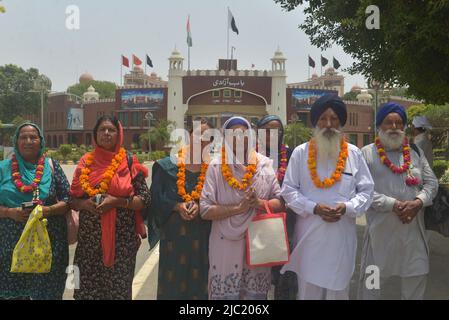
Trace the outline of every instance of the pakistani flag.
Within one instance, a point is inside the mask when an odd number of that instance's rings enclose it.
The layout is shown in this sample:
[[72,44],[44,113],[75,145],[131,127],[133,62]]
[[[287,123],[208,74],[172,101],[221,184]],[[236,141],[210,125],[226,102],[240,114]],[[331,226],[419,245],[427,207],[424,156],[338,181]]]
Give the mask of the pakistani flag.
[[190,27],[190,16],[188,16],[187,25],[186,30],[187,28],[187,43],[188,47],[192,47],[192,39]]
[[229,8],[228,9],[228,28],[231,28],[233,32],[234,32],[238,35],[239,33],[238,28],[237,28],[235,20],[232,13],[231,12]]

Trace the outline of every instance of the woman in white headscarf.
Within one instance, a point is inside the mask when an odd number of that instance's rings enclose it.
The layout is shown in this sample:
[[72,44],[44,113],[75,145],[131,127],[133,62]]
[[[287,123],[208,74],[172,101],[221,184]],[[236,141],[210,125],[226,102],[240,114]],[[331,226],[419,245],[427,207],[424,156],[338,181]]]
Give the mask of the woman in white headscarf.
[[284,205],[279,196],[280,188],[270,159],[260,154],[255,151],[255,138],[251,131],[251,126],[246,119],[239,117],[232,117],[224,125],[223,129],[225,137],[221,156],[211,162],[208,169],[200,201],[200,212],[203,219],[212,220],[212,225],[209,243],[209,278],[208,283],[209,299],[253,299],[266,299],[271,279],[271,268],[265,267],[249,268],[246,263],[245,233],[250,222],[259,209],[263,210],[263,201],[267,200],[270,208],[273,212],[284,211]]

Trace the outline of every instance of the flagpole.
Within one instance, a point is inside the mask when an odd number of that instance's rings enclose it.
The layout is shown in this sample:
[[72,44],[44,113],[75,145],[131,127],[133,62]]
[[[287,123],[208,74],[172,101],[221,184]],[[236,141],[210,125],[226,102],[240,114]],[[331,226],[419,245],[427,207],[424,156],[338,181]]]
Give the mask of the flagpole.
[[120,72],[120,83],[122,87],[123,85],[123,55],[121,56],[120,67],[121,65]]
[[144,82],[144,86],[146,86],[146,79],[147,71],[146,73],[147,67],[147,53],[145,56],[145,60],[144,75],[144,79],[143,77]]
[[227,22],[228,20],[227,25],[228,23],[227,30],[227,61],[229,58],[229,7],[228,7]]
[[[188,69],[190,72],[190,45],[191,44],[187,43],[188,47]],[[187,31],[188,33],[188,37],[192,38],[191,37],[190,28],[190,13],[188,16],[188,24],[189,30]]]

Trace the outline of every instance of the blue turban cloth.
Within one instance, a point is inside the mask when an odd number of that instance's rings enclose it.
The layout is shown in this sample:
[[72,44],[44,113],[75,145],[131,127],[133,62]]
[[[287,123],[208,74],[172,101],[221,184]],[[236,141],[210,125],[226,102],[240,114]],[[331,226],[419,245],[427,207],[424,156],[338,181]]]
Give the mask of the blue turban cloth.
[[234,126],[237,125],[242,125],[246,127],[248,129],[250,129],[248,122],[244,119],[240,117],[233,117],[229,119],[225,125],[224,129],[229,129]]
[[376,127],[378,128],[381,124],[385,118],[387,116],[391,113],[395,113],[399,114],[403,121],[404,126],[407,122],[407,117],[405,108],[401,105],[397,103],[393,102],[389,102],[382,105],[378,111],[376,117]]
[[338,95],[334,94],[325,94],[315,101],[312,106],[310,114],[313,127],[315,127],[321,115],[329,108],[330,108],[335,112],[338,117],[340,121],[341,126],[345,125],[347,118],[347,111],[346,106],[343,101]]

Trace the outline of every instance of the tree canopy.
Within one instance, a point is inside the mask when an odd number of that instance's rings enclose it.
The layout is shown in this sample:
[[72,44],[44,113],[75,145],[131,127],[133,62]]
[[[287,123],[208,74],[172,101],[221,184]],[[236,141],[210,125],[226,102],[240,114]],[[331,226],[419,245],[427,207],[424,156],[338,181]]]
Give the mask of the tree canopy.
[[35,91],[37,81],[43,80],[46,89],[51,90],[51,81],[45,76],[39,73],[38,69],[32,68],[25,70],[18,66],[10,64],[4,66],[0,66],[0,120],[4,123],[9,123],[18,116],[22,116],[26,114],[34,113],[38,111],[40,107],[40,97],[39,93]]
[[443,105],[432,105],[428,104],[426,105],[418,105],[412,106],[407,109],[407,114],[408,122],[410,125],[414,117],[418,115],[422,115],[426,116],[433,128],[431,131],[431,138],[434,148],[447,148],[449,141],[447,141],[447,132],[449,129],[449,104]]
[[[360,73],[367,78],[394,86],[407,86],[409,94],[433,104],[443,104],[449,101],[449,19],[449,0],[423,1],[359,0],[273,0],[286,10],[291,11],[304,4],[305,20],[299,26],[309,37],[313,45],[323,50],[337,44],[356,61],[346,69],[352,74]],[[376,5],[379,9],[379,29],[368,29],[367,22],[374,16],[372,11],[365,12],[370,5]]]
[[106,81],[100,81],[92,80],[84,83],[80,83],[70,86],[67,90],[67,92],[77,95],[82,97],[82,96],[87,90],[91,85],[95,88],[95,91],[99,93],[99,99],[110,99],[115,98],[116,84],[112,82]]
[[312,133],[311,129],[307,128],[302,122],[293,122],[286,125],[285,128],[284,141],[286,145],[293,149],[297,146],[310,140]]

